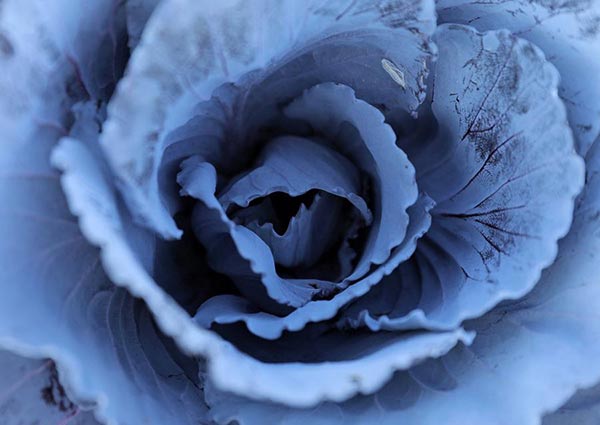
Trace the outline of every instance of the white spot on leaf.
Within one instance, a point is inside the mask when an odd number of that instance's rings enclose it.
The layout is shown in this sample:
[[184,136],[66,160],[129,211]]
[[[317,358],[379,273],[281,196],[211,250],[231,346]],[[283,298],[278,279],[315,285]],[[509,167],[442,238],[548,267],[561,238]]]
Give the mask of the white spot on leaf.
[[399,68],[398,66],[391,61],[384,58],[380,61],[383,68],[390,76],[396,83],[404,89],[406,88],[406,84],[404,74]]

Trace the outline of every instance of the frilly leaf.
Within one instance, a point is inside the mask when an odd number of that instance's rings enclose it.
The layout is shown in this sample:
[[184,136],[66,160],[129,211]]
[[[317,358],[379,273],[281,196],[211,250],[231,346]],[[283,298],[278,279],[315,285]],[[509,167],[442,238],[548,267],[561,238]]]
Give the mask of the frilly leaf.
[[178,180],[182,188],[182,194],[193,197],[199,200],[194,208],[192,219],[195,234],[208,251],[222,255],[209,255],[208,260],[212,268],[232,277],[238,289],[249,299],[266,310],[278,313],[287,313],[294,307],[299,307],[305,304],[314,296],[324,290],[331,291],[334,287],[334,283],[312,279],[285,279],[280,277],[276,270],[273,255],[268,245],[256,234],[244,226],[236,224],[228,218],[222,205],[215,197],[217,179],[214,167],[196,156],[184,161]]
[[367,293],[401,263],[407,260],[413,253],[416,247],[418,239],[428,230],[431,220],[429,212],[433,205],[431,199],[423,195],[408,211],[410,219],[408,228],[403,243],[393,251],[388,262],[376,269],[368,276],[352,284],[329,300],[320,300],[310,302],[282,317],[257,310],[255,306],[246,300],[232,295],[214,297],[201,306],[196,314],[195,319],[201,325],[208,328],[213,324],[231,324],[239,322],[243,322],[252,333],[265,339],[278,339],[284,331],[298,331],[302,329],[309,323],[313,323],[331,319],[346,305]]
[[329,83],[325,83],[306,90],[304,94],[286,107],[285,113],[288,117],[306,122],[333,143],[334,147],[352,160],[360,170],[369,175],[372,180],[374,196],[372,207],[374,218],[362,256],[350,278],[362,276],[372,264],[380,265],[388,259],[391,251],[403,241],[409,218],[406,210],[417,201],[418,191],[414,176],[414,168],[404,153],[396,145],[396,137],[390,126],[385,123],[383,114],[377,109],[363,101],[356,98],[353,90],[346,86]]
[[487,424],[538,425],[544,414],[558,408],[579,389],[591,386],[600,381],[600,334],[597,301],[600,297],[600,287],[597,283],[597,258],[600,247],[597,218],[600,213],[600,144],[596,143],[589,155],[588,183],[578,205],[571,232],[560,243],[559,255],[555,263],[546,270],[536,288],[521,301],[498,307],[486,316],[470,323],[467,327],[477,329],[478,335],[471,347],[459,346],[441,358],[430,361],[426,370],[411,370],[399,373],[377,393],[369,397],[358,396],[343,403],[323,403],[313,409],[294,409],[286,405],[258,402],[224,393],[209,384],[205,389],[213,418],[219,423],[225,424],[235,420],[242,425],[262,424],[266,421],[286,425],[314,424],[325,425],[352,423],[391,425],[401,423],[426,425],[451,424]]
[[[181,235],[169,213],[159,192],[157,179],[167,133],[190,118],[193,107],[198,101],[207,99],[216,87],[229,81],[235,81],[250,70],[263,68],[318,36],[332,35],[346,30],[367,29],[385,30],[408,41],[394,44],[407,50],[401,65],[405,67],[405,92],[397,88],[399,98],[406,98],[410,109],[416,109],[424,93],[425,60],[431,55],[426,38],[433,30],[435,20],[433,2],[429,0],[420,2],[354,1],[338,0],[326,3],[308,2],[300,4],[295,0],[250,2],[230,0],[209,4],[192,0],[168,0],[161,4],[146,27],[142,40],[132,56],[127,74],[121,82],[108,110],[109,115],[102,138],[102,144],[117,175],[131,209],[137,216],[137,220],[149,226],[165,237],[175,238]],[[385,71],[381,66],[382,57],[377,57],[377,80]]]
[[[66,204],[57,172],[49,165],[50,152],[59,137],[65,135],[71,118],[78,120],[89,111],[85,104],[74,104],[81,100],[104,101],[119,71],[115,64],[124,58],[117,54],[122,14],[112,1],[69,2],[15,1],[2,2],[0,10],[3,46],[0,60],[3,71],[0,80],[0,127],[2,134],[2,148],[0,152],[0,234],[0,347],[28,357],[54,359],[67,395],[83,409],[97,407],[96,414],[101,421],[164,423],[182,420],[193,422],[203,414],[202,394],[185,379],[168,379],[170,373],[180,376],[181,368],[164,356],[154,356],[162,344],[153,328],[150,315],[140,302],[112,285],[103,272],[98,259],[98,251],[86,242]],[[140,393],[150,388],[158,391],[140,398]],[[116,43],[112,43],[108,34],[113,29]],[[73,131],[87,133],[75,123]],[[140,342],[140,329],[144,329],[144,340]],[[102,67],[96,67],[96,61],[102,61]],[[42,420],[52,420],[52,414]]]
[[312,190],[318,190],[347,199],[361,214],[367,225],[371,224],[372,216],[365,201],[361,196],[362,186],[360,175],[355,166],[346,158],[324,144],[298,137],[286,136],[272,140],[264,146],[252,170],[236,177],[234,181],[220,192],[218,198],[225,210],[233,204],[242,207],[247,207],[251,201],[280,191],[293,197],[305,194]]
[[561,76],[558,93],[565,103],[571,128],[575,136],[578,153],[584,156],[600,132],[600,101],[600,81],[597,77],[600,72],[600,32],[597,24],[600,17],[600,4],[597,0],[571,1],[538,1],[516,0],[488,1],[484,2],[467,0],[437,0],[437,11],[440,22],[469,24],[481,31],[497,29],[507,29],[522,38],[527,39],[541,48],[550,62],[557,68]]
[[[213,359],[211,381],[219,388],[241,395],[251,394],[251,398],[264,401],[267,405],[274,401],[290,407],[314,407],[324,400],[342,402],[358,394],[373,394],[392,378],[394,372],[406,369],[426,359],[442,356],[459,343],[470,345],[475,335],[460,329],[440,333],[432,332],[396,334],[388,333],[353,335],[349,338],[343,335],[329,335],[320,339],[315,347],[305,347],[315,355],[316,362],[288,362],[260,363],[248,356],[237,358],[235,364],[229,359]],[[234,412],[237,406],[233,402],[230,408]],[[245,370],[252,372],[240,375]],[[262,378],[257,378],[258,372]]]
[[[341,198],[328,194],[317,193],[309,207],[301,203],[296,215],[291,218],[283,234],[279,233],[274,227],[272,223],[262,223],[256,219],[245,225],[260,237],[271,249],[276,263],[286,267],[294,267],[298,266],[306,268],[316,264],[326,251],[336,244],[340,233],[338,225],[343,215],[344,207],[348,207]],[[339,279],[343,279],[350,271],[343,272],[340,266]],[[340,252],[337,255],[348,254]],[[344,257],[340,262],[346,262]]]
[[[62,382],[70,398],[87,409],[97,405],[96,415],[103,421],[116,420],[125,423],[134,423],[142,417],[150,423],[162,423],[173,420],[194,422],[194,416],[202,417],[202,395],[188,379],[168,379],[170,373],[181,377],[181,368],[162,353],[157,352],[162,345],[145,308],[125,291],[114,287],[102,271],[97,250],[89,245],[79,231],[76,220],[69,214],[56,173],[50,169],[47,159],[55,134],[38,137],[31,143],[24,143],[18,147],[6,143],[1,157],[12,165],[4,167],[0,187],[0,195],[6,204],[0,213],[0,226],[5,237],[0,244],[1,264],[0,278],[2,294],[0,298],[0,346],[26,356],[52,358],[56,361]],[[147,397],[140,397],[140,391],[157,390]]]
[[[131,250],[128,236],[132,231],[123,209],[115,209],[117,204],[115,188],[111,187],[108,172],[86,146],[72,139],[64,139],[54,154],[54,162],[64,170],[64,185],[72,211],[79,216],[82,230],[88,239],[101,247],[101,256],[104,269],[117,286],[124,287],[145,301],[161,329],[175,340],[186,355],[207,359],[207,377],[223,390],[239,394],[251,394],[255,399],[277,401],[296,406],[313,405],[324,399],[342,400],[360,392],[372,392],[384,384],[395,370],[403,369],[422,359],[442,355],[460,341],[470,344],[473,335],[462,330],[440,333],[393,335],[375,335],[372,339],[350,338],[345,349],[341,344],[338,348],[339,355],[329,362],[305,363],[268,363],[252,357],[240,351],[214,333],[195,325],[189,316],[165,293],[155,283]],[[328,374],[332,378],[310,392],[302,389],[313,385],[317,376]],[[372,366],[366,375],[363,366],[368,361]],[[179,407],[180,413],[192,413],[188,407]],[[169,401],[157,402],[156,406],[170,406]],[[116,347],[124,347],[125,341],[121,339]],[[355,289],[365,290],[368,282]],[[147,336],[145,331],[140,333],[140,338]],[[290,382],[298,382],[298,386],[290,386]],[[398,256],[411,255],[401,251]],[[423,211],[424,219],[427,223],[427,213]],[[386,267],[381,267],[379,273],[384,273]],[[408,244],[414,245],[416,241],[412,240]],[[114,215],[117,210],[121,215]]]

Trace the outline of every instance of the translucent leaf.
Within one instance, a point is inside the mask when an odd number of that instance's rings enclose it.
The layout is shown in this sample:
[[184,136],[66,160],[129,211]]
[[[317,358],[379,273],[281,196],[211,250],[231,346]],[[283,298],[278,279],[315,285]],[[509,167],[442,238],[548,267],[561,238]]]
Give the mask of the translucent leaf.
[[[145,30],[143,39],[131,59],[128,71],[109,107],[109,115],[102,141],[112,166],[116,171],[130,207],[137,215],[137,220],[151,227],[167,238],[181,236],[165,206],[168,202],[159,191],[157,178],[169,131],[191,119],[193,107],[200,101],[208,99],[215,88],[225,83],[235,81],[251,70],[262,69],[276,63],[290,52],[296,52],[308,43],[323,37],[349,31],[359,31],[358,37],[366,37],[364,46],[378,45],[378,54],[363,62],[376,72],[360,72],[360,80],[352,69],[356,66],[346,52],[344,61],[328,64],[325,81],[342,78],[340,82],[369,81],[363,93],[369,93],[385,81],[385,89],[379,91],[410,110],[415,110],[424,95],[425,61],[431,55],[426,36],[433,31],[434,18],[432,1],[398,3],[338,0],[325,4],[321,2],[271,1],[248,2],[232,0],[209,4],[188,0],[171,0],[165,2],[156,12]],[[400,87],[380,64],[386,51],[394,54],[394,63],[404,69],[406,87]],[[383,40],[394,38],[394,43],[379,43],[376,36],[367,35],[368,30],[389,34]],[[301,86],[288,84],[296,90],[301,90],[322,81],[314,81],[314,76]]]
[[561,76],[559,93],[565,104],[572,130],[576,139],[578,151],[583,157],[600,132],[600,105],[597,100],[600,96],[600,82],[597,77],[600,70],[600,32],[597,24],[600,17],[600,4],[597,0],[571,1],[542,1],[508,0],[497,1],[439,0],[436,5],[440,22],[469,24],[481,31],[496,29],[508,29],[513,33],[532,42],[541,48],[550,62],[557,68]]

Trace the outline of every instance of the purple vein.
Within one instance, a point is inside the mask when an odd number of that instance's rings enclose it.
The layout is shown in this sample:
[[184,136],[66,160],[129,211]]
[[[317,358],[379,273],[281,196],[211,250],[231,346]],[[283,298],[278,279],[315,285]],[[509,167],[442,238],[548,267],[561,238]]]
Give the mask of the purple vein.
[[6,390],[2,393],[0,393],[0,401],[4,400],[14,392],[16,391],[34,377],[40,374],[46,370],[52,363],[52,361],[48,360],[41,365],[37,368],[28,372],[24,375],[17,381],[14,383]]

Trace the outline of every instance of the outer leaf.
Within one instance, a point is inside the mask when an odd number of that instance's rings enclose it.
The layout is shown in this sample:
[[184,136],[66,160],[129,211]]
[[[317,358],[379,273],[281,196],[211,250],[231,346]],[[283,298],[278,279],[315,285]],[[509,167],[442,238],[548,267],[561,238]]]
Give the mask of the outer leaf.
[[[399,90],[395,83],[398,101],[410,110],[415,110],[423,96],[422,82],[426,71],[424,64],[430,53],[424,36],[433,30],[433,5],[430,1],[401,3],[382,1],[356,1],[338,0],[325,4],[315,1],[299,3],[294,0],[279,1],[265,0],[254,2],[231,0],[208,4],[191,0],[168,0],[156,12],[130,62],[130,68],[109,108],[109,117],[103,137],[103,145],[118,176],[132,210],[139,214],[138,219],[168,238],[181,236],[159,195],[157,178],[167,133],[187,119],[194,104],[209,97],[214,89],[223,83],[234,81],[250,70],[263,68],[317,36],[332,35],[342,31],[362,29],[389,30],[405,41],[397,54],[405,69],[405,90]],[[378,57],[372,67],[378,70],[371,77],[378,80],[386,72],[381,66],[382,57]],[[341,75],[338,68],[330,67],[330,75]]]
[[[106,99],[119,72],[120,49],[124,27],[120,7],[108,1],[94,1],[74,4],[70,2],[9,1],[2,2],[0,17],[4,49],[0,56],[3,71],[0,80],[0,127],[2,142],[0,153],[0,234],[0,347],[31,357],[50,357],[55,360],[67,395],[87,410],[96,405],[98,418],[108,423],[137,424],[141,420],[150,423],[195,422],[203,411],[202,395],[194,385],[197,377],[183,378],[181,367],[162,351],[166,340],[157,333],[147,310],[123,290],[112,285],[103,272],[98,259],[98,251],[86,242],[66,204],[57,172],[49,165],[50,152],[58,138],[65,135],[73,119],[72,133],[82,135],[98,133],[96,121],[103,113],[95,107]],[[93,102],[75,103],[89,98]],[[44,420],[53,420],[51,414]]]
[[[557,250],[556,241],[567,233],[571,222],[574,198],[583,186],[583,161],[575,153],[563,106],[556,94],[558,75],[535,46],[504,32],[477,33],[473,28],[453,24],[440,26],[436,35],[440,52],[435,72],[432,107],[440,128],[436,138],[431,140],[414,159],[420,188],[436,199],[432,227],[418,249],[419,255],[413,263],[399,269],[396,276],[367,296],[351,313],[351,325],[365,324],[372,329],[412,329],[417,328],[450,329],[465,319],[479,316],[504,299],[521,297],[533,287],[538,280],[542,269],[553,262]],[[397,305],[381,305],[390,301],[398,299]],[[413,289],[415,282],[421,282],[420,291]]]
[[[117,421],[124,424],[135,424],[141,419],[153,424],[173,421],[194,423],[202,414],[202,394],[194,385],[194,376],[183,378],[181,367],[169,357],[145,307],[124,291],[113,286],[102,271],[97,250],[89,246],[79,231],[76,220],[68,213],[56,173],[49,169],[47,157],[53,141],[39,137],[32,143],[24,143],[18,148],[6,144],[1,158],[11,165],[4,166],[0,192],[5,205],[0,214],[2,231],[5,237],[0,245],[1,270],[0,277],[2,296],[0,300],[0,345],[28,356],[52,358],[56,360],[62,380],[69,396],[75,401],[89,408],[97,403],[97,416],[103,421]],[[149,395],[140,397],[141,391]]]
[[584,156],[600,132],[600,82],[597,77],[600,72],[600,32],[598,26],[600,15],[600,4],[597,0],[569,1],[537,1],[515,0],[489,1],[453,0],[438,0],[437,9],[440,22],[469,24],[481,31],[496,29],[508,29],[513,33],[534,43],[544,51],[548,60],[555,65],[561,76],[559,93],[566,106],[570,123],[576,139],[578,152]]
[[[435,333],[436,332],[398,334],[386,333],[347,337],[339,334],[332,337],[324,337],[312,348],[316,361],[311,363],[296,361],[257,364],[255,360],[249,357],[238,357],[234,365],[227,360],[214,359],[213,381],[218,389],[230,390],[239,395],[250,394],[253,399],[262,399],[268,406],[273,400],[291,407],[313,407],[325,400],[341,402],[358,394],[373,394],[392,378],[394,372],[406,369],[428,358],[435,358],[445,354],[458,343],[470,344],[475,336],[460,329],[451,332]],[[253,375],[248,374],[247,379],[241,379],[237,373],[245,369],[253,370]],[[235,384],[226,383],[232,373],[235,375]],[[226,410],[235,411],[237,407],[234,401]],[[255,374],[262,372],[260,378]]]

